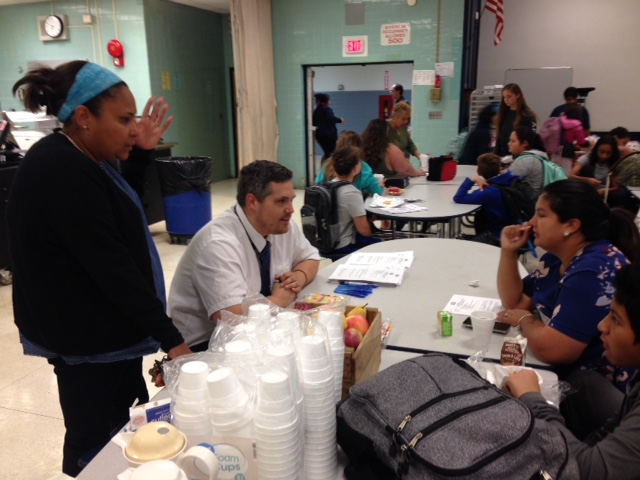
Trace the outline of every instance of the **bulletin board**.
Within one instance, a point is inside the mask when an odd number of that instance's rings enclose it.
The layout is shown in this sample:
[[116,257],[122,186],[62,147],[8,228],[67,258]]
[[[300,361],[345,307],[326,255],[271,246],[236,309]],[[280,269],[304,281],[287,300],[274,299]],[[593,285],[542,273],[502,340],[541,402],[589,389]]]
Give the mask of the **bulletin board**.
[[565,102],[563,95],[564,90],[568,87],[573,85],[573,67],[543,67],[539,68],[507,69],[505,73],[505,85],[509,83],[516,83],[521,87],[526,101],[530,108],[538,115],[539,126],[548,118],[552,110],[557,106]]

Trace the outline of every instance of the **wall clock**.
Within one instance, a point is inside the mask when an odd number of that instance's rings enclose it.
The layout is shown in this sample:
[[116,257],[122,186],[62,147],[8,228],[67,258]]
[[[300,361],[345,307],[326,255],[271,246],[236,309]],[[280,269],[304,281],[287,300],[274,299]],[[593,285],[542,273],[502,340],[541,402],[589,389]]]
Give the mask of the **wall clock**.
[[61,17],[54,15],[48,15],[44,20],[44,25],[43,23],[44,30],[47,35],[52,38],[59,38],[62,34],[64,30],[64,23]]

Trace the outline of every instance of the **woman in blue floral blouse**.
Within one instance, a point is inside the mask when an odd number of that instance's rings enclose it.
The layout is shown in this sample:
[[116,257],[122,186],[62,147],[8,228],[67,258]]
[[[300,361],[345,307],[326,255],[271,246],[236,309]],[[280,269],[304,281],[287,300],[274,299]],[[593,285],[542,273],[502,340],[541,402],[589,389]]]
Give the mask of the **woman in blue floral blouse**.
[[[640,251],[640,235],[630,216],[623,210],[607,208],[593,188],[578,180],[561,180],[545,187],[537,203],[535,216],[526,224],[506,227],[501,235],[501,256],[498,273],[498,291],[505,309],[498,318],[520,328],[523,336],[528,339],[528,348],[539,360],[554,365],[561,379],[573,371],[581,369],[595,370],[604,375],[615,385],[623,390],[630,373],[615,367],[603,357],[603,347],[597,328],[598,323],[608,315],[613,294],[613,280],[618,269],[636,259]],[[518,270],[518,252],[531,238],[536,246],[548,252],[541,257],[538,268],[530,275],[521,280]]]

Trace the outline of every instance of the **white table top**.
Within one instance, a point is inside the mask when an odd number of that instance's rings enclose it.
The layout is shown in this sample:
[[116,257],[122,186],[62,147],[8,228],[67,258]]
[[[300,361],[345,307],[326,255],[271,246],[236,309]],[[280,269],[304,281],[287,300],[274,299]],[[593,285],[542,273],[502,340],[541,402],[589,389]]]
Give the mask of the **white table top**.
[[[440,337],[437,326],[437,312],[443,309],[451,297],[455,294],[483,297],[498,298],[496,279],[500,250],[495,247],[471,241],[429,238],[389,240],[366,247],[359,251],[384,252],[414,251],[415,259],[413,265],[405,274],[402,285],[398,287],[378,287],[371,295],[364,299],[353,298],[350,303],[367,304],[380,309],[383,319],[393,319],[393,329],[388,340],[388,348],[418,353],[432,351],[467,356],[473,355],[473,331],[461,326],[467,315],[453,315],[453,337]],[[326,281],[338,264],[346,263],[348,256],[319,271],[316,277],[303,291],[301,295],[313,293],[332,293],[337,285]],[[504,335],[493,334],[491,346],[487,354],[488,359],[499,360]],[[527,363],[532,365],[547,366],[528,352]],[[471,287],[469,283],[476,280],[480,283],[478,287]],[[520,272],[523,277],[528,273],[520,264]],[[515,336],[516,332],[512,329],[508,336]]]

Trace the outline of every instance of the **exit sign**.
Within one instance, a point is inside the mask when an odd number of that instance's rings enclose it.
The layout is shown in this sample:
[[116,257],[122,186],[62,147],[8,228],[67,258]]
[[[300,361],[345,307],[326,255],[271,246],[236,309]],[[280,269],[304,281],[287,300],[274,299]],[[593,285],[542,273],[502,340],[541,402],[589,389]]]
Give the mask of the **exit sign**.
[[343,36],[342,39],[342,49],[343,57],[360,57],[368,55],[368,36]]

